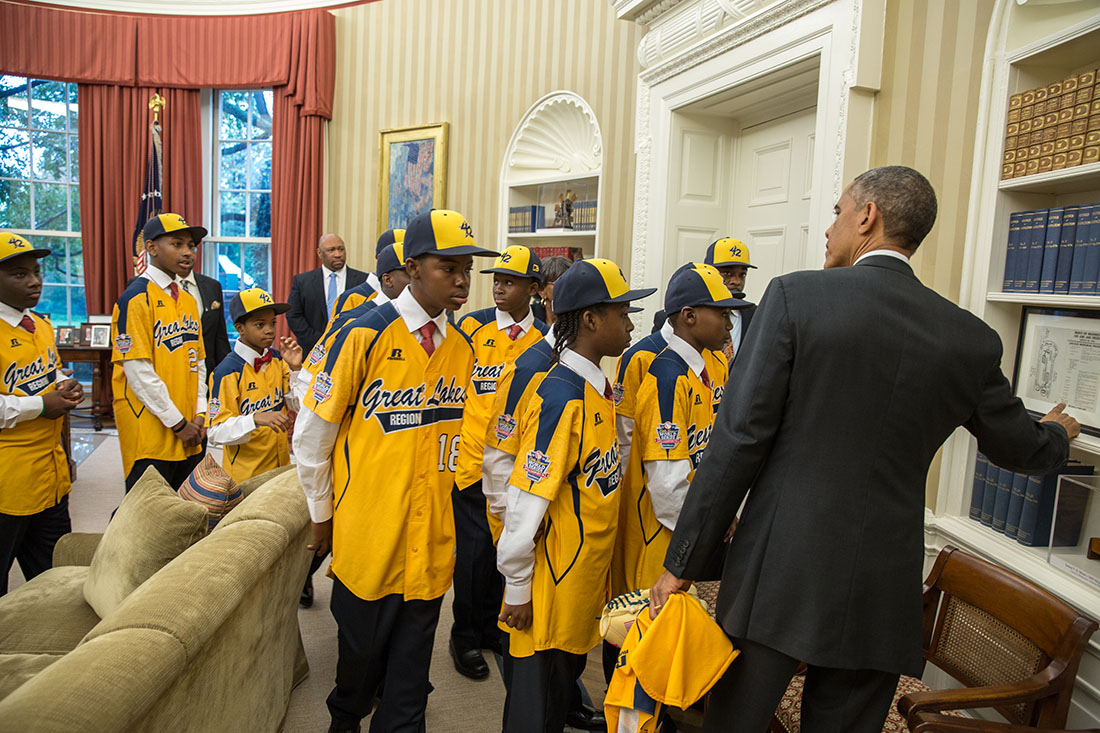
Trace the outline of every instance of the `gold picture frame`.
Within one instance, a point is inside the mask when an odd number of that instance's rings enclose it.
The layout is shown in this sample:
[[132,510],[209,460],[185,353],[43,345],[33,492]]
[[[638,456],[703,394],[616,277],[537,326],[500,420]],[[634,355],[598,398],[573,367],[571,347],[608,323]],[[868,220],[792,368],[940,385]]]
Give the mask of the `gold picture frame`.
[[[411,218],[432,208],[446,208],[446,193],[449,122],[440,122],[418,126],[380,130],[379,156],[379,188],[378,233],[393,228],[405,228]],[[410,160],[414,156],[416,160],[410,172]]]

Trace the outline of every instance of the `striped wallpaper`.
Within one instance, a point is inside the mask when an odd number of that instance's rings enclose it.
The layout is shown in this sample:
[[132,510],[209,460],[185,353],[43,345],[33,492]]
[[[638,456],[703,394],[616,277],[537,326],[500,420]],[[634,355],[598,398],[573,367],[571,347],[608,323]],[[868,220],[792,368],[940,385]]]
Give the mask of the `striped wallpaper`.
[[[612,5],[604,0],[385,0],[335,10],[337,33],[337,71],[334,115],[327,132],[325,228],[343,235],[349,249],[349,263],[359,269],[372,267],[377,225],[378,142],[381,129],[446,121],[450,123],[447,206],[466,215],[479,241],[495,249],[500,240],[498,201],[503,155],[514,128],[534,101],[553,90],[571,90],[587,100],[597,115],[604,142],[604,185],[600,210],[600,251],[628,271],[634,179],[633,124],[635,113],[636,49],[643,30],[634,23],[615,20]],[[469,309],[492,306],[490,276],[477,276]]]

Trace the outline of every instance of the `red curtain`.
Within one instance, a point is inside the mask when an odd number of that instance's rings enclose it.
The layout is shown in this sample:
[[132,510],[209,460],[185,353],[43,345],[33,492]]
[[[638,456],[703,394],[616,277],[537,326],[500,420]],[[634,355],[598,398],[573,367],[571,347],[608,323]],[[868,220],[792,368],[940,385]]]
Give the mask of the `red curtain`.
[[313,267],[312,255],[321,232],[323,184],[323,121],[331,118],[335,77],[335,19],[323,9],[268,15],[201,17],[137,16],[90,12],[0,1],[0,72],[80,83],[81,209],[89,312],[107,312],[129,274],[131,238],[149,143],[148,99],[155,87],[168,99],[164,119],[165,206],[196,223],[201,216],[201,134],[197,91],[192,99],[183,89],[273,87],[275,95],[272,185],[272,239],[273,291],[285,296],[293,273]]
[[89,313],[110,313],[115,300],[133,271],[131,245],[151,143],[148,104],[153,93],[160,93],[167,102],[161,115],[164,168],[162,192],[165,210],[182,214],[189,223],[202,225],[202,167],[200,94],[197,90],[80,84],[78,88],[80,157],[80,199],[86,299]]

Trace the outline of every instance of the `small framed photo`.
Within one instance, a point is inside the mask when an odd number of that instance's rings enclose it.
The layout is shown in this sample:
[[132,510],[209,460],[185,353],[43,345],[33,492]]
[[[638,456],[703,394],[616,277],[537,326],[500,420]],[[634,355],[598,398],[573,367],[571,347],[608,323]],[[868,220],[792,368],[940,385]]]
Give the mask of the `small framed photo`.
[[56,329],[55,339],[58,346],[75,346],[77,342],[76,329],[70,326],[58,326]]
[[92,324],[89,345],[93,348],[110,348],[110,325],[98,324]]
[[1013,383],[1014,392],[1033,416],[1041,416],[1061,401],[1066,403],[1068,412],[1080,421],[1082,433],[1100,437],[1100,312],[1087,309],[1038,307],[1024,307],[1021,321]]
[[91,345],[92,327],[93,324],[89,323],[83,323],[81,328],[79,345],[87,347]]

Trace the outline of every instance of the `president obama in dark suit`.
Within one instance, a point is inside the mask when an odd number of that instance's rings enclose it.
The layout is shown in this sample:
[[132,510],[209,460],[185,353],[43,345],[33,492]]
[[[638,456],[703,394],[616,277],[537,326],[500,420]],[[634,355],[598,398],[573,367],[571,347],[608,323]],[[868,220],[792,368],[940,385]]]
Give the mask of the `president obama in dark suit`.
[[729,380],[706,452],[688,491],[651,603],[657,613],[671,592],[698,575],[720,544],[743,499],[748,498],[725,558],[717,618],[743,652],[713,689],[703,731],[764,731],[799,661],[808,663],[801,728],[812,733],[881,731],[900,673],[920,676],[924,496],[928,467],[937,449],[958,425],[968,429],[991,461],[1016,472],[1045,472],[1062,466],[1080,426],[1058,406],[1039,423],[1030,418],[1001,371],[1002,344],[991,327],[921,284],[907,262],[936,220],[936,197],[926,178],[910,168],[888,166],[859,175],[840,198],[827,238],[825,270],[799,272],[776,278],[768,287]]

